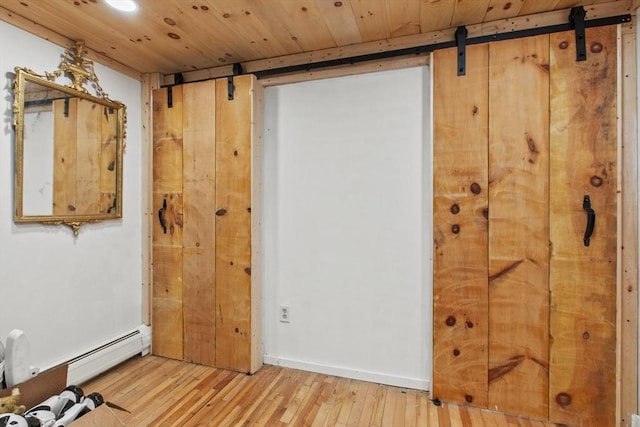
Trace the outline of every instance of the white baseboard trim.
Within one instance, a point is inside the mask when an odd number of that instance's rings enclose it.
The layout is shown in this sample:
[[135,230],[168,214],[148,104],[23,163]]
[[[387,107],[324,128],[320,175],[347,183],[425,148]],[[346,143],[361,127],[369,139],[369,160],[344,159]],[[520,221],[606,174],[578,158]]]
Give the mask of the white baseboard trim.
[[151,328],[143,324],[136,328],[106,341],[100,345],[93,347],[71,359],[65,360],[47,367],[44,371],[50,369],[63,364],[68,364],[67,381],[67,385],[78,385],[100,374],[122,362],[138,354],[143,356],[149,354],[151,346]]
[[263,355],[263,361],[265,364],[279,366],[329,375],[376,383],[399,387],[428,391],[430,387],[430,381],[421,379],[384,374],[360,370],[327,365],[273,356],[267,355]]
[[632,427],[640,427],[640,416],[636,414],[633,414],[632,417]]
[[95,348],[77,357],[69,362],[68,374],[67,379],[68,384],[80,384],[94,377],[124,361],[138,354],[145,355],[149,353],[151,342],[151,328],[144,324],[130,332],[114,338]]

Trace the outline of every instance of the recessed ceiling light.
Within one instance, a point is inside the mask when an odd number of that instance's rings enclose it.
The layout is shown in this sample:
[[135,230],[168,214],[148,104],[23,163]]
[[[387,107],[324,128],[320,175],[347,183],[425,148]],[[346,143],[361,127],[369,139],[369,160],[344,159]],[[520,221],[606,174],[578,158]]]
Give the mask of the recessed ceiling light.
[[106,3],[112,7],[119,10],[127,12],[131,12],[137,10],[138,6],[136,2],[133,0],[106,0]]

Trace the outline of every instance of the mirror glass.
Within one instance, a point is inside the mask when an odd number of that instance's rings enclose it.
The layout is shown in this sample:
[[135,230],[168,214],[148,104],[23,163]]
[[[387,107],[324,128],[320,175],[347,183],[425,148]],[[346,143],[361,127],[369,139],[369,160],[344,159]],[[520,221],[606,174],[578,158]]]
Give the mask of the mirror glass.
[[122,162],[124,138],[125,105],[104,97],[94,96],[83,90],[57,84],[50,80],[51,74],[45,77],[23,68],[16,68],[14,115],[14,122],[16,134],[16,203],[15,222],[38,222],[70,225],[76,235],[81,224],[122,217]]

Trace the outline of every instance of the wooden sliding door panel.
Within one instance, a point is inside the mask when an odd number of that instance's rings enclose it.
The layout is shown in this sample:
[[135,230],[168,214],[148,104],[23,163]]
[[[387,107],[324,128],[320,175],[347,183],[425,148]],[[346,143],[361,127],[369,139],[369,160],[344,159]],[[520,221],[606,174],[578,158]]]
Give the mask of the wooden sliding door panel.
[[215,362],[215,192],[215,138],[216,132],[215,113],[215,80],[183,85],[183,188],[184,218],[183,241],[183,280],[184,356],[184,360],[214,366]]
[[[587,61],[576,61],[575,32],[558,33],[467,47],[467,76],[456,76],[457,51],[453,49],[434,53],[434,370],[433,398],[475,405],[567,425],[607,427],[615,425],[617,346],[617,138],[617,31],[613,26],[586,30]],[[592,237],[586,239],[590,208],[596,212]],[[479,49],[487,49],[484,62],[476,62]],[[479,221],[477,211],[483,211],[488,221]]]
[[487,189],[488,77],[487,73],[488,45],[467,47],[466,76],[457,76],[457,53],[455,49],[440,50],[434,53],[434,175],[434,351],[433,396],[443,400],[486,407],[487,403],[487,345],[488,321],[487,298],[488,293],[487,268]]
[[[550,400],[550,419],[571,425],[605,427],[615,424],[616,386],[616,215],[617,167],[616,82],[617,70],[616,27],[589,28],[586,35],[587,61],[575,61],[575,37],[573,32],[551,35],[551,175],[551,235],[552,251],[550,269],[552,301],[551,305]],[[595,230],[587,247],[583,241],[587,218],[582,201],[587,194],[596,215]]]
[[255,77],[248,75],[234,78],[234,100],[228,100],[228,84],[226,79],[216,80],[216,139],[215,246],[216,260],[215,264],[216,278],[216,366],[248,372],[252,370],[251,267],[251,219],[252,109],[252,89]]
[[153,94],[154,125],[153,134],[153,202],[154,209],[153,236],[153,300],[152,321],[153,329],[152,342],[154,354],[177,359],[183,359],[183,268],[182,255],[183,235],[182,231],[183,221],[183,169],[182,165],[183,153],[182,124],[182,86],[172,87],[172,107],[168,105],[167,88],[155,90]]
[[229,99],[228,79],[211,80],[156,90],[153,94],[154,121],[153,198],[154,211],[153,240],[153,349],[155,354],[243,372],[255,372],[261,365],[261,346],[259,330],[260,299],[256,280],[252,280],[252,250],[260,251],[252,242],[252,228],[259,235],[259,222],[252,222],[252,200],[260,201],[259,185],[254,186],[252,181],[259,172],[260,153],[257,129],[260,113],[255,107],[261,102],[255,76],[246,75],[233,78],[233,99]]
[[488,407],[499,411],[541,418],[548,417],[548,346],[549,286],[548,270],[549,252],[548,244],[549,222],[549,131],[549,36],[541,36],[492,43],[489,48],[489,210],[489,341]]

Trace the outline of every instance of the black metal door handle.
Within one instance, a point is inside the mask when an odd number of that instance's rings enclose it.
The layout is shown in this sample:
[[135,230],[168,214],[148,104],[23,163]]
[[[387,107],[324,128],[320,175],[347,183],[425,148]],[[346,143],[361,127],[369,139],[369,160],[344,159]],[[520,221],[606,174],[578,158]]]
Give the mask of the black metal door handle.
[[584,245],[589,247],[590,242],[590,238],[594,230],[596,217],[595,212],[592,208],[590,198],[587,194],[586,196],[585,194],[583,202],[583,208],[587,214],[587,221],[586,228],[584,236]]

